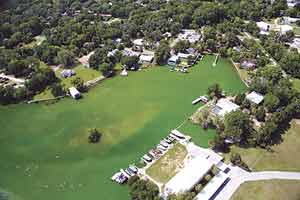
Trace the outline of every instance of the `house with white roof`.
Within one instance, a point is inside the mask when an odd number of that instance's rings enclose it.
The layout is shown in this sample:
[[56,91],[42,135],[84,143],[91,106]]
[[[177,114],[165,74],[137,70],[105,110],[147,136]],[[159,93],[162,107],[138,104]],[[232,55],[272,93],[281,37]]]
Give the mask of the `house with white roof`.
[[252,91],[252,92],[246,95],[246,99],[250,101],[250,102],[258,105],[259,104],[263,101],[264,97],[263,95],[254,91]]
[[227,114],[234,111],[238,110],[240,108],[239,106],[228,99],[224,98],[222,98],[217,101],[217,102],[212,108],[212,113],[222,118]]
[[260,34],[264,34],[265,35],[270,34],[268,33],[270,29],[270,24],[266,23],[267,22],[259,21],[261,22],[256,22],[256,23],[260,30]]
[[152,55],[148,55],[142,54],[139,59],[139,62],[143,64],[149,64],[153,62],[154,58],[154,56]]
[[183,29],[179,35],[178,36],[179,39],[182,40],[186,40],[190,42],[191,43],[195,43],[199,41],[201,37],[201,34],[196,31],[197,30],[189,29]]
[[165,195],[167,196],[171,194],[178,194],[189,191],[212,169],[213,165],[213,164],[206,159],[200,156],[194,158],[187,163],[186,164],[184,168],[180,170],[180,172],[175,175],[165,186]]
[[175,66],[179,63],[180,59],[177,55],[174,55],[169,58],[167,63],[169,64],[167,65]]

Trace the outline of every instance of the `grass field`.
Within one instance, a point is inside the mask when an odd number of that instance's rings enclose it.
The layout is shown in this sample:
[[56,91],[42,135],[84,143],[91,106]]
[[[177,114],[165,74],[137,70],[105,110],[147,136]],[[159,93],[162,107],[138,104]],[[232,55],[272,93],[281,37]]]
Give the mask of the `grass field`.
[[[283,142],[273,147],[274,152],[273,153],[265,151],[264,149],[254,148],[245,149],[233,146],[231,149],[231,152],[238,152],[242,158],[248,165],[250,167],[256,171],[267,170],[273,170],[296,171],[300,171],[300,159],[295,159],[295,157],[300,151],[300,139],[299,135],[300,131],[300,120],[293,120],[290,128],[283,136]],[[229,156],[228,153],[226,156],[228,161]]]
[[146,171],[147,174],[156,181],[157,181],[164,184],[166,183],[181,169],[183,165],[183,161],[187,154],[188,153],[185,147],[185,146],[182,145],[178,143],[164,155],[149,168]]
[[[245,90],[245,86],[243,85],[231,64],[220,58],[217,67],[212,67],[213,57],[207,56],[187,74],[172,72],[165,68],[161,67],[130,73],[128,77],[116,77],[108,79],[85,95],[82,100],[65,99],[50,105],[40,104],[0,106],[0,125],[1,129],[0,140],[1,151],[0,174],[0,188],[12,193],[24,200],[51,200],[55,199],[66,200],[98,199],[113,200],[129,200],[127,187],[119,185],[110,181],[112,174],[118,170],[139,159],[146,152],[151,148],[172,129],[176,127],[196,110],[198,106],[192,106],[191,101],[206,92],[208,86],[217,82],[228,92],[235,93]],[[87,129],[97,127],[103,134],[102,141],[98,144],[89,144],[87,140]],[[194,139],[201,142],[202,146],[207,146],[208,138],[212,137],[214,132],[202,134],[203,130],[199,128],[199,134],[192,135]]]
[[261,181],[244,183],[237,191],[232,197],[231,200],[284,200],[282,199],[291,200],[299,200],[300,196],[300,181],[280,180],[272,180],[270,181]]
[[60,73],[64,69],[59,69],[55,72],[57,77],[61,79],[62,83],[63,84],[68,88],[72,86],[71,82],[75,77],[79,77],[83,79],[84,81],[85,82],[96,78],[102,75],[101,72],[90,68],[87,68],[82,65],[79,65],[73,68],[73,69],[76,73],[76,75],[72,77],[68,78],[62,78]]

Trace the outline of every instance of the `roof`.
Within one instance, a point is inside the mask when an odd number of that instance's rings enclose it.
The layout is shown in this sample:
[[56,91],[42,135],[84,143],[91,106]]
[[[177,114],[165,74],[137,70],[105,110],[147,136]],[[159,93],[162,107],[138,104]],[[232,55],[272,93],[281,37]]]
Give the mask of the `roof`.
[[261,31],[269,31],[270,25],[268,23],[261,21],[260,22],[256,22],[257,26],[259,27]]
[[94,54],[96,52],[93,51],[91,52],[87,55],[83,56],[82,57],[78,59],[81,64],[85,66],[89,66],[89,60],[90,56]]
[[194,186],[196,184],[206,175],[211,168],[214,165],[204,158],[198,156],[187,163],[185,167],[170,180],[165,186],[165,192],[168,194],[177,194],[191,190]]
[[134,45],[143,46],[144,40],[142,39],[135,39],[133,42]]
[[168,61],[168,62],[172,61],[170,62],[177,62],[179,59],[179,57],[175,55],[174,55],[170,57]]
[[219,173],[212,178],[209,182],[201,191],[194,199],[195,200],[208,200],[213,199],[212,197],[216,194],[221,187],[225,182],[227,178],[228,180],[228,175],[220,171]]
[[252,91],[252,92],[247,95],[246,94],[246,99],[247,99],[251,102],[256,103],[254,104],[259,104],[263,101],[264,97],[263,95],[254,91]]
[[213,113],[222,117],[226,116],[224,115],[226,114],[236,110],[239,109],[239,106],[236,104],[225,98],[220,98],[222,99],[219,99],[217,103],[212,110]]
[[180,58],[186,59],[190,56],[193,56],[190,54],[183,53],[179,53],[176,55]]
[[148,62],[152,62],[152,61],[154,57],[153,55],[141,55],[140,57],[140,61]]

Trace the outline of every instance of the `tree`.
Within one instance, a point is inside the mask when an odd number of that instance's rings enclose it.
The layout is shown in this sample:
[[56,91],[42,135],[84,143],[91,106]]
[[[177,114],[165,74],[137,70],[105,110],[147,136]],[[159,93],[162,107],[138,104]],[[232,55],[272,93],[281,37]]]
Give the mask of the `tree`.
[[57,58],[58,56],[58,62],[62,64],[66,67],[72,67],[75,63],[75,57],[73,53],[69,51],[65,50],[60,50],[62,51],[58,52]]
[[261,106],[256,109],[254,114],[257,120],[261,122],[265,121],[265,114],[266,116],[265,110],[263,106]]
[[196,195],[194,192],[187,192],[183,193],[176,195],[173,194],[168,196],[168,199],[171,200],[193,200]]
[[52,84],[50,88],[51,88],[51,92],[55,97],[62,96],[65,94],[65,91],[63,87],[60,83],[55,83],[53,84]]
[[229,138],[231,138],[236,142],[242,143],[246,143],[248,142],[252,132],[252,122],[250,118],[249,114],[245,113],[240,110],[238,110],[229,113],[225,115],[224,125],[225,125],[224,135]]
[[207,93],[209,97],[214,98],[212,97],[220,98],[224,95],[222,95],[222,90],[219,84],[216,83],[216,84],[211,85],[208,89]]
[[260,145],[261,147],[265,147],[271,144],[272,144],[272,139],[277,130],[277,126],[278,127],[275,123],[271,121],[267,121],[259,130],[256,137],[255,137],[257,145]]
[[131,69],[132,68],[137,69],[138,65],[139,58],[136,56],[124,56],[123,58],[122,56],[121,62],[127,69]]
[[248,171],[250,171],[248,166],[247,165],[242,159],[240,155],[241,154],[235,153],[231,153],[230,156],[230,162],[234,165],[238,166]]
[[280,65],[287,73],[296,78],[300,78],[300,54],[295,52],[290,52],[286,54],[285,55],[280,61]]
[[174,46],[173,48],[176,53],[183,52],[188,48],[189,48],[190,45],[188,41],[179,40]]
[[162,65],[166,64],[170,56],[170,49],[169,45],[165,43],[161,43],[157,49],[156,49],[155,53],[155,57],[157,64]]
[[109,76],[113,73],[114,67],[114,65],[113,64],[105,63],[107,62],[103,63],[99,66],[99,70],[101,71],[104,76]]
[[274,112],[276,109],[277,108],[278,108],[280,102],[279,98],[271,93],[267,93],[269,94],[265,95],[264,102],[264,104],[263,104],[268,111],[270,112]]
[[71,84],[80,91],[83,92],[86,90],[86,87],[85,87],[83,79],[79,78],[81,77],[77,77],[71,81]]
[[235,96],[234,102],[238,105],[242,105],[242,104],[244,100],[246,95],[243,93],[239,93],[239,94]]
[[91,128],[93,129],[89,129],[89,138],[88,136],[89,143],[98,143],[100,140],[102,136],[102,132],[101,134],[96,128]]
[[147,181],[134,176],[135,177],[130,178],[128,182],[128,183],[131,199],[136,200],[140,200],[144,199],[151,200],[159,200],[159,188],[153,183],[147,180]]

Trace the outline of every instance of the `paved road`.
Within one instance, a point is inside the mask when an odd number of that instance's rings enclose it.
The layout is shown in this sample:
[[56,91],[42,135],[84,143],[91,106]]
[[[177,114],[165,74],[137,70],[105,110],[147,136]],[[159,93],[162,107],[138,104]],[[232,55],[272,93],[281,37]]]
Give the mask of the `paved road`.
[[251,173],[245,171],[237,167],[231,167],[231,172],[230,170],[229,175],[231,179],[215,199],[216,200],[230,200],[230,199],[234,193],[240,186],[242,184],[249,181],[253,181],[268,180],[276,179],[295,180],[299,180],[300,182],[300,173],[295,172],[291,172],[271,171],[251,172]]

